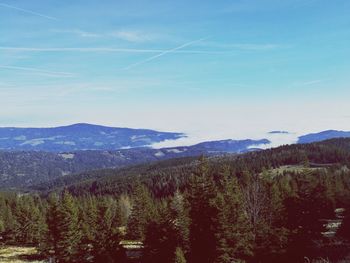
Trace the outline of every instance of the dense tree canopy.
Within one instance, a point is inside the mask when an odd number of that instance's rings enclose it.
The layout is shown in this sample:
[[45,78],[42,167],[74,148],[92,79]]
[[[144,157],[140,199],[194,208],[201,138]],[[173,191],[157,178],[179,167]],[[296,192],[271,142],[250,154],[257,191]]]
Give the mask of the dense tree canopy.
[[[139,257],[138,262],[187,262],[191,263],[202,262],[214,263],[245,262],[302,262],[306,259],[328,258],[335,261],[346,257],[350,247],[349,221],[350,199],[349,140],[335,140],[316,144],[285,147],[233,157],[205,158],[188,162],[157,164],[144,171],[140,174],[120,176],[111,176],[104,181],[85,182],[48,195],[9,193],[0,193],[0,242],[4,244],[16,244],[37,246],[44,258],[52,257],[57,262],[125,262]],[[127,250],[126,242],[141,242],[138,246],[139,254]],[[328,223],[341,220],[342,224],[339,229],[329,230]]]

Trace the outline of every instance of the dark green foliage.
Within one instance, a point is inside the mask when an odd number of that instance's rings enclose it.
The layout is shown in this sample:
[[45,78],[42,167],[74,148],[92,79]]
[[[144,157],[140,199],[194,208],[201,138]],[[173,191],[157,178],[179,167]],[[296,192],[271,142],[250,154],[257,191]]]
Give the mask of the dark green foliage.
[[253,253],[255,258],[269,260],[273,260],[273,258],[285,253],[288,231],[284,226],[285,212],[283,204],[283,199],[280,187],[277,178],[274,178],[264,169],[261,175],[255,176],[249,175],[243,182],[242,188],[244,205],[251,225],[254,242]]
[[56,251],[58,251],[59,231],[58,225],[59,215],[59,200],[57,195],[51,194],[48,199],[47,217],[47,221],[48,231],[45,242],[45,246],[42,249],[42,253],[46,255],[46,256],[57,255]]
[[244,200],[241,188],[236,177],[229,177],[229,172],[228,168],[225,168],[220,183],[221,188],[214,201],[219,211],[216,224],[218,229],[216,235],[219,245],[217,251],[217,257],[216,262],[231,262],[234,260],[252,257],[253,243],[253,235],[252,226],[246,211]]
[[19,198],[17,202],[14,210],[14,214],[13,214],[16,219],[16,228],[14,233],[16,240],[17,240],[26,244],[39,244],[42,240],[44,236],[46,229],[45,221],[43,213],[35,202],[33,196],[24,196]]
[[190,222],[188,205],[189,206],[186,202],[186,200],[182,194],[178,190],[170,202],[169,207],[169,216],[173,226],[173,233],[176,237],[177,244],[183,253],[188,254],[189,252],[189,228]]
[[7,194],[0,194],[0,243],[20,245],[25,245],[36,246],[41,254],[47,258],[53,258],[57,262],[125,262],[125,251],[119,244],[121,239],[120,226],[120,207],[117,200],[111,197],[101,198],[89,197],[79,200],[71,196],[68,192],[64,192],[62,196],[53,194],[49,196],[47,200],[43,200],[36,196]]
[[155,209],[151,195],[149,191],[145,186],[140,183],[137,183],[133,195],[133,204],[128,224],[128,236],[132,239],[136,239],[143,240],[145,237],[147,223],[151,221],[151,219],[155,217],[156,213]]
[[119,219],[117,214],[115,210],[117,206],[115,200],[108,198],[104,198],[97,206],[97,218],[96,224],[92,224],[89,226],[95,227],[95,235],[92,241],[94,262],[107,262],[105,263],[114,262],[122,262],[124,252],[118,243],[121,241],[120,234],[117,227]]
[[346,209],[344,218],[341,226],[337,234],[338,234],[338,237],[342,238],[346,242],[350,243],[350,206],[347,206]]
[[58,221],[54,222],[57,226],[58,238],[57,245],[57,249],[55,253],[59,262],[77,262],[78,246],[80,241],[81,235],[78,223],[78,208],[76,203],[72,196],[68,193],[66,191],[63,195],[62,200],[58,208],[57,216]]
[[[189,251],[189,219],[183,196],[178,191],[175,196],[167,203],[162,202],[158,206],[158,216],[150,220],[147,225],[142,262],[156,263],[157,262],[175,262],[177,258],[183,260],[185,259],[184,251]],[[180,250],[182,254],[180,255]]]
[[219,212],[213,200],[216,196],[216,187],[213,180],[209,175],[209,169],[207,159],[202,159],[197,172],[193,177],[190,183],[187,196],[187,199],[190,206],[189,214],[191,222],[190,225],[190,251],[189,256],[190,262],[214,262],[216,253],[217,241],[215,236],[216,220]]
[[0,236],[2,241],[8,243],[15,243],[20,242],[26,245],[33,245],[40,246],[46,234],[45,211],[42,210],[41,201],[38,197],[26,195],[21,196],[7,195],[1,196],[0,194]]
[[187,262],[185,257],[184,253],[180,247],[177,247],[175,253],[175,259],[174,263],[185,263]]
[[2,229],[0,236],[1,236],[1,241],[10,243],[15,241],[16,240],[15,236],[16,230],[18,226],[15,216],[14,216],[12,211],[14,208],[14,203],[16,199],[16,197],[8,196],[4,195],[6,196],[0,196],[0,209],[1,213],[0,214]]
[[[32,189],[48,191],[54,189],[61,190],[63,186],[68,186],[68,190],[73,194],[82,196],[91,194],[96,195],[113,195],[132,192],[135,180],[140,180],[143,184],[147,185],[155,197],[173,196],[177,189],[184,191],[187,187],[189,181],[190,175],[196,171],[198,163],[197,158],[184,158],[174,159],[148,164],[150,163],[119,169],[111,169],[92,171],[79,174],[71,175],[36,186]],[[316,167],[334,169],[338,170],[341,166],[346,165],[350,166],[350,139],[336,139],[334,140],[311,144],[294,145],[284,146],[273,149],[257,152],[253,152],[241,155],[228,155],[209,158],[212,169],[218,171],[224,166],[229,166],[231,170],[232,175],[239,177],[243,176],[245,172],[256,174],[262,173],[264,169],[270,169],[277,168],[284,165],[301,165],[305,164],[305,157],[309,160],[310,167]],[[94,160],[89,159],[89,162],[94,162],[99,159],[94,156]]]
[[93,257],[93,247],[92,245],[95,240],[97,233],[97,229],[99,222],[99,215],[97,205],[98,202],[96,198],[90,196],[84,199],[79,200],[80,205],[79,222],[81,232],[81,236],[80,243],[78,248],[79,252],[78,251],[80,261],[85,262],[89,262]]
[[314,176],[307,174],[302,178],[300,178],[303,182],[297,182],[299,186],[295,196],[292,196],[285,199],[285,204],[288,213],[287,217],[286,226],[290,231],[288,250],[290,257],[290,259],[299,260],[306,256],[313,257],[317,254],[323,239],[321,232],[325,231],[323,219],[334,217],[334,208],[325,188],[321,183],[316,180]]
[[[102,180],[71,186],[63,193],[40,198],[33,195],[22,195],[7,193],[0,194],[0,235],[2,243],[38,246],[46,257],[53,257],[59,262],[125,262],[125,251],[120,244],[120,240],[131,239],[144,242],[142,262],[214,263],[247,262],[275,263],[280,262],[304,262],[304,258],[344,258],[349,250],[350,173],[349,140],[341,139],[318,144],[290,146],[238,156],[203,158],[199,160],[175,160],[125,169],[114,177],[111,169],[111,176]],[[335,237],[327,237],[323,234],[327,220],[337,218],[333,210],[340,207],[346,208],[344,222]]]
[[[122,167],[172,158],[178,156],[171,152],[161,157],[154,156],[158,150],[146,148],[139,148],[137,149],[130,149],[106,152],[107,151],[80,151],[69,153],[31,152],[4,152],[0,151],[0,189],[4,189],[9,188],[42,190],[59,186],[63,186],[71,184],[75,182],[92,178],[98,178],[108,175],[109,171],[103,172],[99,171],[98,174],[89,171],[99,169]],[[192,153],[188,152],[183,156],[196,156],[201,154],[196,152]]]
[[[102,144],[99,146],[93,146],[97,149],[93,151],[89,145],[93,141],[86,141],[87,145],[83,146],[84,150],[80,150],[81,139],[75,146],[67,144],[55,144],[53,140],[49,140],[42,144],[34,146],[31,152],[0,152],[0,188],[11,187],[15,187],[20,189],[27,188],[43,190],[45,188],[52,187],[65,186],[84,179],[101,177],[101,171],[97,174],[87,172],[91,170],[111,168],[119,168],[138,164],[154,162],[161,160],[184,157],[196,157],[204,154],[209,156],[216,155],[224,155],[227,153],[246,152],[250,146],[269,142],[268,140],[216,141],[197,144],[192,146],[160,149],[142,148],[120,149],[116,151],[117,145],[113,134],[112,138],[113,144],[109,150],[108,145]],[[52,147],[62,148],[51,152],[37,151],[42,147],[46,148],[51,143],[53,143]],[[131,143],[135,146],[140,146],[146,141],[142,140],[136,140]],[[31,144],[20,144],[20,147],[27,147],[32,148]],[[155,142],[162,139],[158,135],[154,137]],[[6,142],[9,140],[1,140],[0,144]],[[122,134],[118,134],[118,140],[120,140]]]
[[173,223],[164,208],[164,211],[161,211],[159,217],[151,220],[147,225],[146,230],[146,235],[144,243],[144,247],[143,256],[142,262],[147,263],[152,263],[173,262],[174,260],[176,245],[177,247],[176,231]]

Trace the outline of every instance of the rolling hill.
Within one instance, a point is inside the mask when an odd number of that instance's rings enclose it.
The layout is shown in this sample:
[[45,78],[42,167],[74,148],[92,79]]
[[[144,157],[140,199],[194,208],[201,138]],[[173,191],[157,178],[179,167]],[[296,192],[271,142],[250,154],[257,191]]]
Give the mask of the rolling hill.
[[86,150],[116,150],[125,148],[146,147],[156,143],[168,140],[175,140],[186,136],[181,133],[164,132],[142,129],[118,128],[95,125],[81,123],[67,126],[48,128],[0,128],[0,149],[4,150],[25,151],[37,151],[60,152]]
[[349,138],[350,136],[350,132],[344,131],[330,130],[326,130],[328,131],[324,131],[317,133],[313,133],[304,135],[299,137],[298,139],[298,143],[309,143],[321,141],[336,138]]
[[228,153],[240,153],[250,151],[251,146],[269,143],[265,138],[261,140],[244,140],[240,141],[230,140],[207,142],[187,147],[179,147],[158,149],[144,148],[125,149],[112,151],[75,151],[62,153],[35,151],[4,151],[0,152],[0,188],[24,187],[52,180],[72,174],[91,170],[109,168],[116,168],[174,158],[204,155],[220,155]]
[[[67,188],[76,195],[93,194],[99,195],[108,194],[119,194],[132,188],[135,181],[140,180],[151,187],[154,191],[154,195],[169,194],[173,194],[176,189],[184,187],[189,177],[194,173],[199,162],[197,157],[185,157],[135,165],[117,169],[105,169],[88,171],[59,178],[36,185],[32,185],[29,189],[42,192],[58,191],[63,188]],[[309,160],[310,166],[308,169],[339,169],[345,172],[349,171],[350,165],[350,139],[339,138],[320,142],[308,144],[299,144],[289,145],[261,151],[249,152],[239,155],[217,155],[209,157],[210,166],[217,174],[219,167],[230,167],[231,172],[239,176],[247,172],[254,173],[261,173],[268,170],[276,176],[277,173],[291,173],[304,170],[305,159]]]

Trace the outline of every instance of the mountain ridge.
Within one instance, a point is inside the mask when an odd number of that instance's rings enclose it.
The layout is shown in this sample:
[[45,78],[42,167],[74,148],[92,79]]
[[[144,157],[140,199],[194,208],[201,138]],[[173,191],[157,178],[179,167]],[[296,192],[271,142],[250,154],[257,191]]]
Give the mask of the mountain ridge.
[[251,151],[250,146],[270,142],[263,138],[262,140],[227,140],[206,142],[191,146],[176,147],[156,149],[148,148],[141,148],[123,149],[110,151],[104,150],[92,150],[63,152],[25,151],[0,151],[0,188],[22,187],[66,176],[73,173],[77,173],[91,170],[109,168],[119,168],[132,165],[182,157],[191,157],[203,155],[223,155],[229,153],[242,153]]
[[[104,193],[113,194],[117,192],[131,184],[136,180],[140,180],[147,184],[156,184],[161,181],[158,189],[169,191],[173,193],[176,189],[181,188],[186,180],[196,171],[195,167],[199,162],[197,157],[183,157],[135,165],[119,168],[110,168],[99,170],[93,170],[63,177],[44,183],[32,186],[28,189],[45,193],[52,191],[67,189],[75,194],[79,195],[88,193],[100,194]],[[283,174],[283,170],[279,170],[280,167],[294,167],[289,170],[297,172],[300,167],[303,169],[309,169],[304,167],[305,157],[310,163],[310,169],[323,169],[331,167],[340,167],[346,172],[350,166],[350,138],[337,138],[309,144],[300,144],[286,145],[261,151],[249,152],[238,155],[233,154],[208,156],[207,159],[211,164],[212,167],[216,167],[220,164],[229,167],[233,170],[242,174],[244,173],[248,162],[253,163],[253,171],[260,172],[268,170]]]
[[298,139],[297,143],[309,143],[321,141],[330,139],[339,138],[349,138],[350,136],[350,131],[330,130],[332,129],[328,130],[327,130],[315,133],[311,133],[304,135],[298,137]]
[[83,123],[78,123],[65,126],[42,128],[26,128],[6,127],[0,128],[0,150],[25,151],[36,151],[59,152],[85,150],[116,150],[125,148],[150,147],[152,144],[162,142],[166,140],[175,140],[187,136],[183,133],[169,132],[163,132],[147,129],[138,129],[115,127],[111,127],[99,125]]

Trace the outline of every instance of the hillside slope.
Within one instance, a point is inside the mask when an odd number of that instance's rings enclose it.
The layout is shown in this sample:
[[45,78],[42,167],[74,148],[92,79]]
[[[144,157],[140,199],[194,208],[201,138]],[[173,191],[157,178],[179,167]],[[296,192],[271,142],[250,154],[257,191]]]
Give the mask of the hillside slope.
[[339,138],[349,138],[350,136],[350,132],[344,131],[330,130],[326,130],[328,131],[324,131],[317,133],[307,134],[299,137],[298,139],[298,143],[309,143],[321,141],[330,139]]
[[0,128],[0,149],[4,150],[29,151],[40,151],[59,152],[85,150],[114,150],[126,148],[144,147],[167,140],[175,140],[185,136],[181,133],[161,132],[152,130],[140,129],[118,128],[87,124],[81,123],[67,126],[50,128]]
[[179,147],[158,149],[144,148],[127,149],[112,151],[81,151],[61,153],[47,152],[38,152],[34,151],[28,152],[0,152],[0,188],[24,187],[52,180],[72,174],[95,169],[116,168],[174,158],[204,155],[219,155],[227,153],[240,153],[250,151],[250,146],[270,142],[266,140],[247,140],[239,141],[228,140],[224,141],[214,141],[187,147]]
[[[117,194],[129,190],[136,180],[142,181],[151,187],[156,195],[171,194],[177,189],[185,186],[188,179],[196,170],[199,158],[193,157],[191,158],[179,158],[127,167],[120,169],[108,169],[89,171],[83,173],[71,175],[37,185],[33,186],[31,189],[39,191],[49,191],[62,189],[64,187],[68,187],[71,192],[77,195],[92,194]],[[294,166],[303,167],[307,159],[310,166],[321,167],[335,167],[347,169],[350,168],[350,139],[334,139],[310,144],[302,144],[290,145],[262,151],[251,152],[239,155],[234,155],[230,154],[222,156],[213,156],[209,158],[211,169],[213,169],[215,174],[222,172],[217,170],[220,167],[230,167],[231,173],[240,176],[247,172],[252,174],[274,169],[285,166]]]

